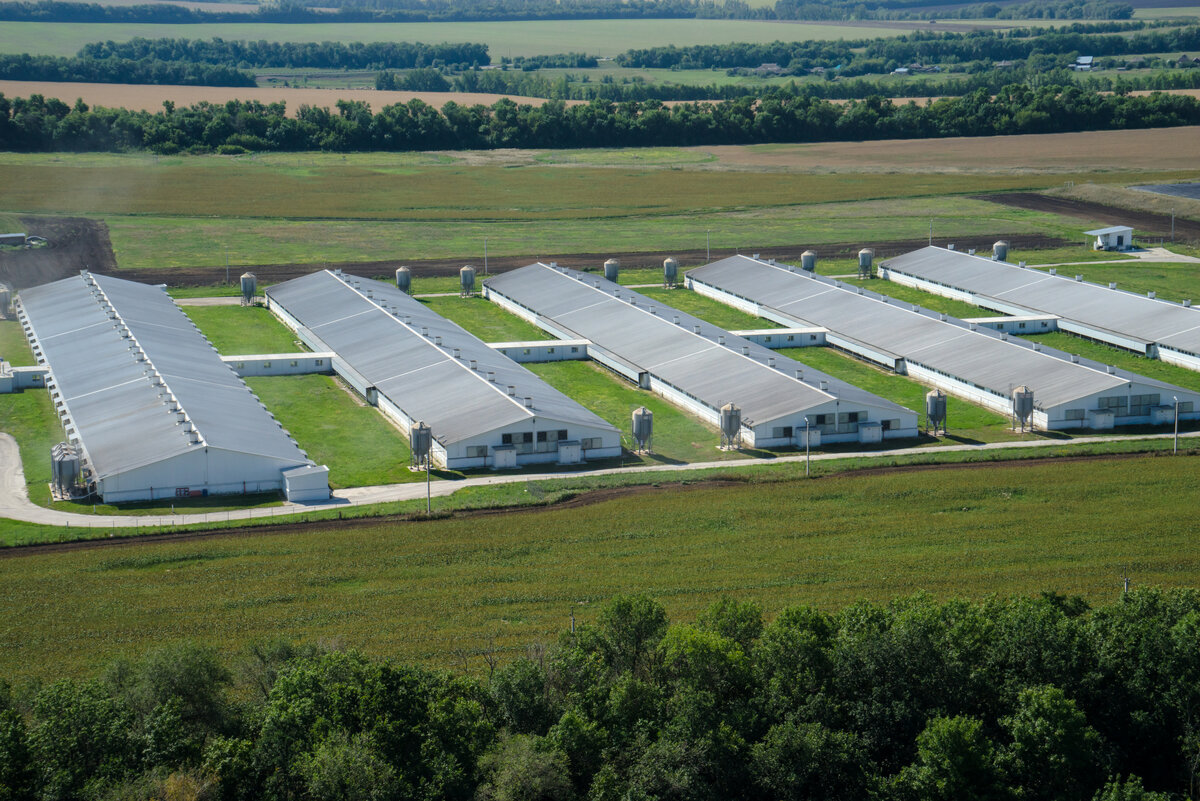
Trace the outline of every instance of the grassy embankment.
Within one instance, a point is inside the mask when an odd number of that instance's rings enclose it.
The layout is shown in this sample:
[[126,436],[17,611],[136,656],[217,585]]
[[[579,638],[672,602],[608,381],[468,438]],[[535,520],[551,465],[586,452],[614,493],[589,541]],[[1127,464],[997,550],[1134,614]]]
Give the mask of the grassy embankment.
[[832,609],[863,598],[882,601],[923,588],[941,597],[1056,591],[1103,602],[1119,595],[1122,569],[1139,585],[1192,585],[1200,565],[1191,519],[1200,497],[1188,457],[1066,462],[839,477],[758,485],[683,488],[619,498],[588,506],[516,515],[353,527],[317,527],[301,532],[27,556],[0,561],[0,579],[8,589],[0,601],[0,672],[12,679],[85,674],[111,658],[175,639],[198,639],[229,653],[282,632],[432,665],[448,665],[489,645],[515,653],[529,642],[553,637],[567,626],[571,609],[585,622],[603,600],[618,592],[647,592],[664,601],[673,619],[687,620],[722,593],[759,600],[769,610],[800,602]]

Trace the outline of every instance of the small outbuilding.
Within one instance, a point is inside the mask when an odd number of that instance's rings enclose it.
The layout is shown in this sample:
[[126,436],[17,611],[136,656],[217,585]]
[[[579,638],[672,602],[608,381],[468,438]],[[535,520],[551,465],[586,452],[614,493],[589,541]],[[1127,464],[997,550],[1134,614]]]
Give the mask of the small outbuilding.
[[1129,251],[1133,246],[1133,228],[1126,226],[1111,226],[1104,228],[1085,232],[1086,236],[1096,236],[1093,246],[1094,250],[1119,251]]

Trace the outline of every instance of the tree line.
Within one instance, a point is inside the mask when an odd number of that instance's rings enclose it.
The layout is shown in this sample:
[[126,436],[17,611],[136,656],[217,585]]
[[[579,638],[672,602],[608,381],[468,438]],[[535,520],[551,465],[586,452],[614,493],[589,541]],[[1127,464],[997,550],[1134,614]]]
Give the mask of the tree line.
[[662,606],[646,596],[619,596],[602,605],[595,620],[503,664],[494,648],[482,651],[488,677],[479,679],[281,641],[258,643],[230,661],[201,646],[182,642],[110,664],[98,677],[14,688],[0,681],[0,784],[8,801],[189,797],[223,801],[320,801],[340,799],[448,801],[792,800],[849,801],[1164,801],[1200,794],[1200,594],[1193,590],[1137,590],[1097,610],[1066,596],[938,602],[923,594],[882,606],[863,602],[831,614],[806,605],[786,608],[767,624],[758,604],[722,598],[689,623],[671,624]]
[[[176,24],[226,22],[327,23],[350,22],[422,22],[445,21],[690,18],[818,20],[926,18],[945,14],[930,8],[953,2],[931,3],[926,0],[822,0],[779,0],[772,6],[752,6],[744,0],[471,0],[291,0],[263,5],[255,12],[197,10],[169,4],[117,6],[55,0],[24,0],[0,4],[0,21],[161,23]],[[1022,13],[1031,17],[1053,19],[1127,19],[1133,14],[1131,5],[1107,0],[1031,0]],[[986,3],[974,8],[980,16],[1019,18],[1002,6]]]
[[839,105],[804,95],[737,99],[713,103],[682,103],[668,108],[660,101],[610,103],[601,99],[573,106],[556,99],[540,105],[519,105],[506,98],[490,106],[447,103],[439,110],[419,100],[384,107],[374,114],[366,103],[340,100],[335,108],[300,106],[295,117],[287,117],[285,104],[236,101],[179,108],[168,102],[162,112],[88,107],[80,101],[73,106],[37,95],[11,99],[0,96],[0,149],[16,151],[116,151],[146,149],[159,153],[281,151],[392,151],[446,149],[625,147],[802,142],[999,135],[1174,126],[1200,124],[1200,101],[1193,97],[1157,93],[1146,96],[1088,93],[1076,87],[1009,85],[993,96],[983,90],[925,105],[898,105],[878,96]]
[[1200,49],[1200,26],[1193,25],[1179,28],[1104,35],[1072,30],[1036,32],[1025,29],[1010,32],[983,30],[966,33],[941,33],[917,32],[896,37],[836,42],[799,42],[739,43],[630,49],[614,59],[624,67],[694,69],[754,67],[767,63],[806,68],[839,68],[847,74],[859,74],[855,62],[866,61],[943,64],[949,62],[994,61],[1026,59],[1034,55],[1060,55],[1077,54],[1099,56],[1176,52]]
[[0,79],[30,81],[187,85],[233,87],[252,87],[256,85],[255,76],[227,66],[143,59],[108,58],[102,59],[0,54]]
[[85,44],[78,54],[81,58],[174,61],[247,68],[406,69],[441,66],[460,68],[488,65],[490,61],[487,44],[476,43],[373,42],[369,43],[240,41],[217,38],[206,40],[179,38],[148,39],[139,37],[125,42],[106,41]]
[[605,100],[617,103],[622,102],[724,100],[745,97],[809,97],[834,100],[864,99],[874,96],[894,98],[963,96],[981,90],[993,94],[1014,83],[1027,84],[1075,85],[1087,92],[1110,92],[1125,93],[1142,90],[1171,90],[1200,88],[1200,70],[1157,70],[1147,75],[1101,76],[1072,74],[1064,68],[1049,69],[1043,64],[1031,66],[1019,63],[1007,70],[991,70],[975,72],[958,77],[931,79],[917,74],[898,80],[881,81],[877,79],[860,78],[798,83],[794,81],[769,86],[722,83],[691,85],[649,83],[639,77],[615,81],[591,81],[586,74],[568,74],[550,78],[534,73],[488,71],[466,71],[447,80],[438,74],[409,82],[409,78],[392,76],[389,80],[377,80],[376,88],[434,90],[432,80],[444,91],[491,93],[566,100]]

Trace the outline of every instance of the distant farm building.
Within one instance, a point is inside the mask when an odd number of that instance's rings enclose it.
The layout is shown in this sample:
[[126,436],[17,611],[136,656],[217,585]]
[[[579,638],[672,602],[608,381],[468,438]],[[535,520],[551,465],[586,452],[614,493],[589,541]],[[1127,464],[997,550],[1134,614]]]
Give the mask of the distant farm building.
[[45,382],[69,441],[64,451],[78,468],[82,485],[108,503],[204,495],[284,491],[291,501],[328,499],[328,469],[314,464],[217,353],[191,321],[159,287],[86,273],[23,291],[18,299],[18,314],[37,360],[50,370]]
[[26,233],[5,233],[0,235],[0,246],[21,247],[26,244]]
[[449,468],[509,468],[542,463],[569,464],[621,455],[620,431],[523,367],[394,286],[333,271],[322,271],[266,289],[267,306],[314,351],[331,353],[334,372],[407,432],[420,421],[431,429],[433,462]]
[[1089,71],[1093,69],[1094,65],[1094,56],[1078,56],[1071,68],[1077,71]]
[[1085,232],[1085,235],[1094,237],[1093,250],[1118,251],[1129,251],[1133,246],[1133,228],[1126,226],[1112,226]]

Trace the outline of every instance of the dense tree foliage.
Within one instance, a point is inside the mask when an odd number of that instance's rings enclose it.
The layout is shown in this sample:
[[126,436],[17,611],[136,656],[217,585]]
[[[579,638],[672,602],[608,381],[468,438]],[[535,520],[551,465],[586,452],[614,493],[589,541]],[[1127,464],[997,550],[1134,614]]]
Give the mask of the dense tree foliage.
[[868,71],[855,66],[858,61],[876,62],[880,66],[888,62],[898,65],[913,63],[943,64],[948,62],[993,61],[1025,59],[1035,55],[1083,55],[1102,56],[1189,51],[1200,49],[1200,25],[1138,32],[1127,35],[1099,35],[1083,30],[1053,30],[1036,32],[1025,29],[1009,31],[981,30],[963,34],[919,32],[891,38],[830,42],[817,41],[698,45],[682,47],[672,46],[630,50],[617,56],[616,61],[626,67],[700,69],[742,67],[756,67],[764,63],[775,63],[784,66],[836,68],[844,74],[853,75]]
[[1200,101],[1191,97],[1158,93],[1146,96],[1088,93],[1076,87],[1011,85],[994,96],[983,90],[925,105],[896,105],[881,96],[836,105],[807,95],[736,99],[717,103],[684,103],[669,108],[659,101],[613,103],[601,100],[570,106],[556,99],[536,107],[502,99],[490,107],[447,102],[440,111],[419,100],[383,107],[375,114],[365,103],[342,100],[334,110],[301,106],[295,117],[287,117],[285,104],[236,101],[179,108],[168,102],[160,113],[68,105],[39,95],[11,100],[0,95],[0,149],[19,151],[148,149],[162,153],[196,150],[225,152],[318,150],[322,151],[663,146],[974,136],[1171,126],[1200,124]]
[[227,667],[207,648],[182,644],[152,652],[137,662],[117,661],[99,678],[12,689],[0,682],[0,792],[5,800],[194,797],[235,800],[438,799],[493,801],[642,799],[880,801],[1162,801],[1196,792],[1200,735],[1200,592],[1141,590],[1097,611],[1064,596],[940,603],[921,595],[882,606],[861,603],[831,614],[808,607],[785,608],[769,625],[756,604],[725,599],[710,606],[693,624],[670,625],[662,606],[643,596],[614,598],[595,621],[502,667],[485,682],[343,653],[266,643]]
[[132,60],[121,58],[108,58],[104,59],[0,54],[0,79],[32,81],[117,83],[251,87],[256,85],[254,76],[228,66],[151,60]]
[[374,42],[370,43],[241,41],[220,39],[202,40],[179,38],[146,39],[138,37],[124,42],[105,41],[87,44],[79,52],[79,57],[91,59],[120,59],[187,62],[238,67],[347,69],[408,69],[446,65],[459,67],[482,66],[490,62],[487,45],[474,43],[451,43],[433,44],[401,42]]
[[1108,0],[1032,0],[1017,7],[986,3],[965,7],[950,0],[777,0],[773,6],[752,6],[744,0],[471,0],[289,0],[263,5],[253,14],[230,11],[197,10],[169,4],[117,6],[47,0],[0,3],[0,20],[174,23],[270,21],[283,23],[472,21],[479,20],[705,18],[816,20],[921,18],[952,15],[966,18],[993,17],[1059,19],[1127,19],[1133,14],[1130,4]]

